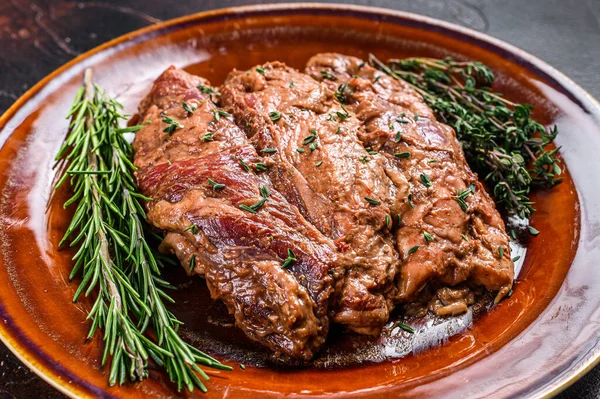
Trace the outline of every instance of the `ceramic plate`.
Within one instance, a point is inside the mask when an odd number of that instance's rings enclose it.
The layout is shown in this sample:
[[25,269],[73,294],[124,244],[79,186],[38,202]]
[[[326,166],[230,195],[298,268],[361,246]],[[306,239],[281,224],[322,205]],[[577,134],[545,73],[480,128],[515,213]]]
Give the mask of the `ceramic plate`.
[[[597,181],[600,171],[600,108],[597,102],[565,76],[527,53],[477,32],[421,16],[372,8],[308,4],[246,7],[213,11],[162,23],[126,35],[86,53],[48,76],[22,97],[0,118],[0,337],[30,367],[58,389],[71,396],[131,398],[147,397],[201,397],[201,392],[178,393],[158,369],[145,382],[118,387],[107,387],[107,371],[99,366],[101,344],[98,338],[86,343],[88,301],[70,303],[77,284],[67,281],[73,252],[56,248],[70,215],[60,205],[69,193],[60,191],[52,201],[53,158],[67,131],[66,113],[86,67],[94,67],[97,82],[125,105],[131,114],[160,72],[172,64],[204,76],[218,86],[232,68],[244,69],[269,60],[281,60],[298,69],[316,52],[334,51],[365,58],[370,51],[380,58],[412,56],[453,57],[479,60],[491,66],[497,76],[495,88],[512,100],[535,105],[535,118],[546,124],[557,124],[561,132],[557,140],[565,166],[565,181],[549,192],[535,193],[536,209],[532,222],[542,233],[524,242],[527,250],[512,296],[488,312],[470,313],[459,329],[446,328],[442,335],[418,334],[412,342],[399,341],[377,346],[370,340],[335,341],[327,359],[339,359],[310,367],[284,367],[273,364],[226,323],[222,306],[209,300],[203,281],[198,278],[178,293],[174,312],[185,321],[184,337],[229,364],[247,363],[246,371],[235,367],[233,372],[210,372],[209,397],[273,398],[286,395],[373,398],[405,396],[410,397],[544,397],[558,392],[596,364],[600,355],[600,272],[600,191]],[[165,273],[167,278],[176,281],[182,277],[178,267]]]

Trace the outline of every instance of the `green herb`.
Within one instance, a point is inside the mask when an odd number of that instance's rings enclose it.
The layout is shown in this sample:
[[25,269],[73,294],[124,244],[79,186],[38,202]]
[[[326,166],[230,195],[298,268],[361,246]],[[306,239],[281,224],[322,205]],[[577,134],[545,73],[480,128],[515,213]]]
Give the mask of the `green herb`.
[[375,83],[380,79],[380,75],[378,75],[373,79],[373,83]]
[[[220,369],[232,370],[183,341],[177,332],[180,322],[165,306],[164,301],[173,302],[165,290],[173,288],[159,276],[166,259],[152,249],[144,210],[139,201],[152,200],[137,192],[134,177],[135,168],[131,161],[133,149],[120,132],[119,124],[128,118],[121,113],[122,105],[106,96],[100,88],[92,84],[92,74],[89,68],[85,73],[84,86],[78,91],[68,117],[72,118],[68,135],[56,158],[65,171],[59,178],[55,190],[67,182],[72,188],[73,195],[64,206],[76,205],[76,209],[60,245],[70,240],[70,246],[78,246],[70,279],[81,274],[82,279],[72,301],[77,301],[81,295],[93,295],[93,304],[87,318],[92,323],[87,338],[92,339],[98,331],[105,346],[100,366],[109,365],[107,372],[109,385],[122,384],[128,380],[135,381],[147,378],[150,358],[159,367],[166,369],[170,379],[180,388],[207,390],[200,378],[209,378],[197,365],[203,365]],[[180,127],[167,121],[170,126]]]
[[458,202],[461,208],[465,213],[468,209],[468,205],[466,202],[467,197],[471,194],[475,192],[475,187],[474,185],[470,185],[467,189],[463,190],[456,190],[456,195],[452,197]]
[[387,229],[390,229],[391,227],[391,216],[388,214],[386,214],[385,217],[385,224]]
[[193,234],[196,234],[198,231],[199,230],[197,225],[193,224],[184,229],[183,232],[185,232],[189,231]]
[[396,134],[394,141],[395,143],[399,143],[402,139],[402,133],[401,131],[397,131]]
[[249,172],[250,170],[249,166],[243,161],[243,159],[234,156],[234,158],[238,160],[238,162],[246,172]]
[[334,81],[337,79],[336,76],[335,76],[329,72],[325,70],[321,70],[321,72],[320,72],[323,79],[326,79]]
[[302,148],[298,148],[295,150],[299,153],[303,153],[306,151]]
[[192,254],[191,259],[190,257],[189,267],[189,271],[190,273],[194,271],[196,262],[195,261],[195,254]]
[[348,99],[345,93],[348,87],[348,83],[342,83],[344,84],[340,84],[334,94],[337,100],[341,103],[346,103]]
[[261,153],[275,153],[279,151],[275,148],[265,148],[260,150]]
[[433,236],[427,232],[424,232],[423,235],[424,239],[426,244],[428,244],[433,240]]
[[482,176],[493,194],[496,203],[509,213],[527,219],[534,210],[530,195],[532,188],[537,185],[552,187],[562,180],[560,176],[562,172],[557,155],[558,149],[547,149],[559,132],[556,127],[548,128],[531,118],[532,106],[511,102],[492,90],[494,75],[488,67],[479,62],[460,62],[452,59],[410,58],[399,60],[390,60],[385,64],[372,55],[369,59],[371,64],[395,79],[402,80],[411,85],[434,111],[438,119],[454,128],[463,148],[467,160],[472,168]]
[[238,206],[240,207],[239,208],[250,213],[255,214],[258,212],[251,207],[247,205],[243,204],[242,204]]
[[530,234],[534,236],[537,236],[539,233],[539,231],[533,227],[529,225],[528,224],[527,228]]
[[208,177],[208,182],[212,187],[214,191],[222,189],[226,187],[225,184],[218,183],[209,178]]
[[420,179],[423,185],[429,188],[429,187],[433,187],[432,186],[431,182],[429,178],[425,173],[421,173],[420,175]]
[[466,235],[465,234],[461,234],[462,239],[466,241],[468,241],[468,239]]
[[350,114],[348,112],[342,104],[340,104],[340,108],[341,107],[343,112],[337,111],[335,112],[336,114],[342,121],[346,119],[350,118]]
[[519,256],[517,256],[513,258],[512,259],[513,262],[517,262],[521,257]]
[[307,145],[315,141],[316,137],[315,135],[310,135],[306,137],[305,137],[303,141],[303,145]]
[[247,369],[246,368],[246,367],[243,363],[238,366],[243,370]]
[[264,68],[259,66],[259,67],[256,68],[256,70],[259,74],[264,75],[265,75],[265,71]]
[[374,205],[375,205],[375,206],[380,204],[380,201],[365,196],[364,198],[369,204]]
[[400,152],[402,153],[397,153],[393,155],[397,158],[409,158],[411,154],[409,153],[411,152]]
[[182,104],[182,106],[187,113],[188,111],[188,114],[192,114],[197,110],[197,106],[195,104],[189,105],[187,102],[183,101]]
[[420,246],[418,245],[411,247],[408,251],[408,253],[409,255],[414,253],[418,250]]
[[318,167],[322,165],[323,161],[322,160],[317,162],[316,162],[315,166]]
[[220,95],[220,93],[213,88],[208,86],[200,85],[196,87],[203,93],[207,94],[211,94]]
[[376,155],[379,153],[375,151],[370,147],[365,148],[365,150],[371,155]]
[[268,199],[267,197],[271,195],[267,187],[263,185],[263,186],[260,187],[260,193],[262,197],[259,201],[249,206],[244,204],[240,205],[239,208],[253,214],[256,214],[259,209],[266,203]]
[[292,250],[288,248],[287,253],[288,255],[281,266],[282,269],[285,269],[297,261],[295,255]]
[[268,166],[264,163],[255,163],[254,166],[258,171],[264,171],[268,169]]
[[435,159],[429,159],[427,162],[431,164],[431,163],[435,163],[438,161]]
[[394,327],[394,328],[399,327],[399,328],[412,334],[416,333],[415,332],[414,329],[407,325],[401,322],[397,322]]
[[318,144],[319,143],[315,142],[313,143],[309,146],[310,152],[312,152],[316,150],[318,146]]
[[295,85],[293,81],[291,81],[289,85],[290,88],[294,88]]
[[402,220],[402,216],[399,212],[397,215],[397,218],[398,224],[401,224]]
[[278,112],[276,111],[274,111],[269,113],[269,118],[274,122],[278,121],[281,117],[281,114]]
[[361,161],[361,162],[366,164],[366,163],[370,161],[371,160],[367,157],[369,156],[364,155],[366,156],[364,156],[358,159]]
[[412,200],[413,198],[413,197],[412,193],[409,193],[407,197],[408,205],[409,203],[410,208],[414,209],[414,205]]
[[174,120],[170,117],[165,115],[162,121],[168,125],[163,131],[164,132],[168,133],[169,136],[171,136],[177,128],[183,128],[184,126],[180,123]]
[[203,141],[213,141],[213,132],[208,132],[202,138],[198,137]]
[[503,249],[502,246],[498,246],[498,254],[500,259],[502,259],[504,255],[503,253]]
[[231,116],[228,112],[218,109],[215,108],[213,111],[214,120],[218,122],[220,119],[220,117],[229,117]]
[[341,129],[342,128],[338,125],[335,131],[335,134],[339,134]]

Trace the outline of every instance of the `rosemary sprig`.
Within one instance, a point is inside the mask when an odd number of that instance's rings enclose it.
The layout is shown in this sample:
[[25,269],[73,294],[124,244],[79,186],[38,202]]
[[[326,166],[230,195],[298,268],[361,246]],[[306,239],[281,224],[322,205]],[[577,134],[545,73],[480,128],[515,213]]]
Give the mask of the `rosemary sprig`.
[[439,59],[423,58],[391,59],[385,64],[371,54],[369,60],[371,65],[383,71],[393,78],[405,81],[417,91],[434,111],[438,119],[454,128],[461,143],[470,166],[482,176],[491,189],[496,202],[509,213],[527,219],[534,210],[530,195],[533,184],[551,187],[560,182],[561,169],[557,155],[558,149],[548,150],[547,146],[552,143],[558,133],[556,127],[548,128],[531,118],[532,106],[513,103],[491,89],[495,77],[488,67],[479,62],[458,62],[451,58]]
[[[232,369],[183,341],[176,332],[182,323],[166,308],[164,301],[174,302],[164,290],[172,287],[159,276],[165,260],[151,248],[146,237],[145,213],[138,200],[151,200],[136,192],[133,174],[135,167],[130,161],[133,151],[131,145],[124,138],[123,133],[138,130],[134,128],[119,129],[119,123],[127,117],[121,113],[122,106],[114,100],[105,98],[103,91],[92,83],[92,73],[90,69],[85,71],[84,86],[78,92],[68,116],[72,120],[69,133],[56,158],[58,162],[69,165],[56,184],[57,189],[68,180],[73,190],[73,195],[63,206],[77,205],[71,222],[60,244],[70,240],[70,246],[78,246],[70,279],[80,274],[82,278],[73,300],[77,301],[81,294],[88,295],[95,293],[96,298],[88,316],[92,322],[87,339],[92,338],[99,329],[104,330],[102,337],[105,344],[102,366],[110,362],[109,385],[122,384],[128,379],[133,381],[147,378],[149,358],[167,371],[171,380],[181,389],[185,387],[192,392],[195,386],[205,392],[206,388],[200,378],[209,379],[198,365],[203,365],[221,369]],[[149,335],[152,328],[154,339]]]

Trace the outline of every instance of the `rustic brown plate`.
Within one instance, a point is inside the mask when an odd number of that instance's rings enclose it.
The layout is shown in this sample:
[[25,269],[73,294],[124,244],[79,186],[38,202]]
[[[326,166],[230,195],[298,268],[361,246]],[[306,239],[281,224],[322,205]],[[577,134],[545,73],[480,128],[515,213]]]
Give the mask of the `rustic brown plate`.
[[[108,388],[106,370],[99,367],[100,340],[85,343],[87,302],[70,303],[76,285],[67,280],[72,252],[56,248],[70,214],[59,206],[67,193],[59,193],[55,201],[50,201],[53,158],[67,130],[66,114],[85,67],[93,66],[98,83],[122,101],[130,113],[161,71],[172,63],[204,76],[217,85],[234,66],[243,69],[264,61],[281,60],[299,69],[312,54],[322,51],[334,51],[364,57],[371,51],[381,58],[415,55],[477,59],[491,66],[497,75],[496,88],[513,100],[533,104],[539,121],[560,126],[558,141],[565,164],[565,181],[550,192],[537,192],[533,223],[542,233],[526,242],[527,254],[512,297],[475,319],[470,327],[428,350],[412,351],[402,358],[335,367],[290,368],[255,362],[244,370],[237,368],[232,372],[210,372],[209,397],[267,398],[285,396],[374,397],[419,397],[548,396],[558,392],[597,363],[600,355],[600,242],[600,192],[597,182],[600,171],[600,106],[571,80],[541,61],[505,43],[467,29],[425,17],[381,9],[331,5],[299,4],[245,7],[208,12],[169,21],[123,36],[83,55],[48,76],[14,104],[0,120],[0,337],[25,363],[58,389],[73,397],[194,397],[202,394],[177,393],[161,372],[154,370],[151,378],[139,384]],[[199,278],[181,294],[175,312],[187,322],[186,336],[224,361],[236,365],[248,350],[255,353],[231,328],[226,332],[214,319],[222,316],[222,307],[209,301]],[[167,272],[167,278],[177,278],[177,270]]]

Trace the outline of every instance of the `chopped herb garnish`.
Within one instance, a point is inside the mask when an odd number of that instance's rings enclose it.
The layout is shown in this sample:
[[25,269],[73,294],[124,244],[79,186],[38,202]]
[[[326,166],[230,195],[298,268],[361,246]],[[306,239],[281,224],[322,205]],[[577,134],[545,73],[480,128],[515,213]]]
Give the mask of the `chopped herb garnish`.
[[420,175],[420,179],[423,185],[429,188],[429,187],[433,187],[432,186],[431,182],[429,178],[425,173],[421,173]]
[[226,187],[225,184],[218,183],[209,178],[208,177],[208,181],[209,183],[215,191],[218,190],[222,189]]
[[504,255],[503,253],[503,249],[502,246],[499,246],[498,249],[498,254],[500,259],[502,259]]
[[259,171],[264,171],[268,169],[268,166],[264,163],[257,163],[253,166]]
[[271,195],[271,194],[267,187],[263,185],[260,189],[260,192],[264,199],[265,198],[266,198]]
[[200,85],[196,87],[203,93],[208,94],[213,94],[219,95],[220,93],[213,88],[208,86]]
[[340,103],[344,103],[347,101],[347,97],[345,94],[345,92],[348,87],[348,83],[343,83],[345,84],[340,84],[334,94],[336,98]]
[[385,224],[387,229],[390,229],[391,227],[391,216],[388,214],[386,214],[385,217]]
[[402,220],[402,216],[399,212],[397,215],[397,218],[398,224],[401,224]]
[[343,111],[344,112],[336,111],[336,114],[342,121],[346,119],[350,118],[350,114],[348,112],[342,104],[340,104],[341,107]]
[[306,151],[302,148],[298,148],[295,150],[299,153],[303,153]]
[[256,71],[262,75],[265,75],[265,71],[264,68],[259,66],[259,67],[256,68]]
[[466,241],[468,241],[468,239],[466,235],[465,234],[461,234],[462,239]]
[[411,247],[408,251],[408,253],[409,255],[414,253],[418,250],[420,246],[418,245]]
[[291,81],[289,85],[290,88],[294,88],[295,85],[293,81]]
[[256,210],[255,210],[248,206],[244,204],[240,205],[239,204],[239,208],[250,213],[255,214],[257,213]]
[[399,143],[402,139],[402,133],[401,131],[397,131],[396,134],[394,141],[394,142]]
[[147,125],[151,124],[152,122],[152,120],[146,120],[145,123]]
[[428,244],[433,240],[433,236],[427,232],[424,232],[423,235],[424,239],[426,243],[427,244]]
[[316,162],[315,166],[318,167],[322,165],[323,161],[322,160],[317,162]]
[[361,162],[366,164],[366,163],[370,161],[371,160],[367,157],[369,156],[364,156],[358,159],[361,161]]
[[197,105],[193,104],[191,105],[184,101],[182,102],[182,106],[187,113],[189,114],[193,114],[197,109]]
[[428,163],[435,163],[438,161],[435,159],[430,159],[429,158]]
[[407,197],[407,199],[409,206],[413,209],[414,209],[414,205],[412,201],[413,196],[412,193],[409,193]]
[[513,263],[514,262],[518,261],[521,257],[522,256],[517,256],[513,258],[512,259]]
[[456,195],[452,197],[458,202],[462,210],[466,212],[468,209],[468,204],[466,203],[466,199],[470,194],[474,193],[475,189],[474,185],[470,185],[467,189],[460,191],[457,188],[456,193]]
[[228,112],[218,109],[215,108],[213,111],[214,120],[218,122],[220,119],[220,117],[229,117],[231,116]]
[[397,158],[409,158],[411,154],[409,153],[411,152],[400,152],[402,153],[397,153],[393,155]]
[[369,204],[374,205],[379,205],[380,203],[380,201],[365,196],[364,198]]
[[379,75],[375,76],[375,77],[373,81],[373,83],[375,83],[380,79],[380,75]]
[[246,172],[249,172],[250,170],[249,166],[240,158],[237,158],[237,159],[239,163],[243,168]]
[[265,148],[259,151],[262,153],[275,153],[279,151],[275,148]]
[[342,128],[338,125],[335,131],[335,134],[339,134],[341,129]]
[[295,255],[292,250],[288,248],[287,253],[287,258],[286,258],[281,266],[282,269],[284,269],[295,263],[297,259],[296,259]]
[[213,132],[208,132],[210,133],[206,133],[203,137],[198,137],[203,141],[213,141]]
[[198,231],[198,226],[194,224],[192,224],[182,231],[185,232],[189,231],[193,234],[196,234]]
[[528,224],[527,228],[530,234],[534,236],[537,236],[539,233],[539,231],[533,227],[529,225]]
[[419,115],[420,114],[416,113],[414,115],[414,121],[418,121],[419,117]]
[[323,79],[326,79],[334,81],[337,79],[336,76],[325,70],[321,70],[321,77],[322,75]]
[[281,115],[280,113],[276,111],[273,111],[269,113],[269,118],[274,122],[278,121],[281,117]]
[[315,142],[311,144],[309,148],[311,152],[315,151],[317,148],[319,143]]
[[238,366],[243,370],[247,369],[246,368],[246,366],[242,363]]
[[412,334],[416,333],[415,332],[414,329],[407,325],[401,322],[397,322],[395,326],[393,327],[399,327],[399,328]]
[[169,134],[169,136],[172,135],[177,128],[183,128],[184,126],[180,123],[174,120],[170,117],[165,115],[163,120],[162,121],[162,122],[167,124],[168,126],[162,131]]
[[315,135],[310,135],[306,137],[305,137],[303,141],[303,145],[307,145],[315,141],[316,137]]
[[366,150],[370,155],[376,155],[379,153],[373,150],[372,149],[371,147],[367,147]]
[[191,259],[190,257],[189,267],[189,271],[192,272],[194,271],[196,262],[195,255],[196,254],[192,254]]

